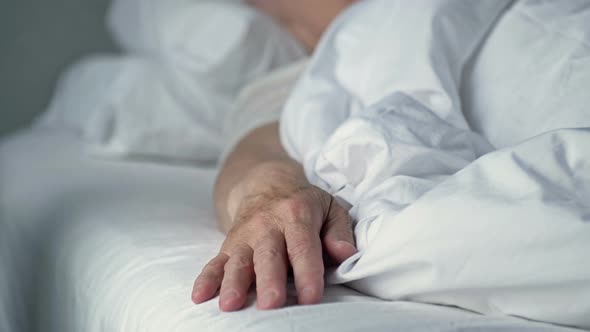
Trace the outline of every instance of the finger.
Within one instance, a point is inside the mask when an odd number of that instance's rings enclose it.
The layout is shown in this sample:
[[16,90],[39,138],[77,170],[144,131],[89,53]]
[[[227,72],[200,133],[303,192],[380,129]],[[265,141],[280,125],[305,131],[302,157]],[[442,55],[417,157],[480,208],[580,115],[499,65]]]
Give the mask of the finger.
[[313,304],[318,303],[323,294],[324,280],[323,281],[324,269],[321,244],[318,232],[314,231],[313,227],[302,224],[296,224],[285,230],[286,243],[289,260],[292,267],[295,280],[295,286],[297,290],[299,304]]
[[252,250],[250,247],[241,247],[234,251],[225,265],[224,276],[221,285],[219,304],[222,311],[233,311],[241,309],[244,305],[246,301],[248,291],[253,281],[254,277]]
[[192,294],[192,299],[194,303],[198,304],[209,300],[214,297],[221,284],[224,273],[224,267],[229,258],[226,254],[220,253],[206,265],[194,283]]
[[287,278],[287,268],[288,264],[285,243],[282,233],[274,231],[259,242],[254,250],[254,266],[256,277],[257,299],[257,308],[265,310],[272,309],[281,307],[285,305],[287,298],[286,288]]
[[340,264],[358,252],[355,245],[352,222],[349,214],[347,210],[343,208],[332,198],[327,218],[322,229],[322,239],[323,245],[329,257],[334,260],[336,264]]

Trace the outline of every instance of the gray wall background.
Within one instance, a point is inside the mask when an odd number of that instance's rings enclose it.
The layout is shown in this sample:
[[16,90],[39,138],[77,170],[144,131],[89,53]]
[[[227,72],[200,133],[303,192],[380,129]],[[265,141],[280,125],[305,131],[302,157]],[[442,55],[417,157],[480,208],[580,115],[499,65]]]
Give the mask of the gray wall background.
[[110,0],[0,0],[0,137],[29,124],[32,119],[44,110],[53,92],[53,87],[61,71],[69,64],[84,55],[91,53],[110,51],[115,49],[104,27],[104,16]]

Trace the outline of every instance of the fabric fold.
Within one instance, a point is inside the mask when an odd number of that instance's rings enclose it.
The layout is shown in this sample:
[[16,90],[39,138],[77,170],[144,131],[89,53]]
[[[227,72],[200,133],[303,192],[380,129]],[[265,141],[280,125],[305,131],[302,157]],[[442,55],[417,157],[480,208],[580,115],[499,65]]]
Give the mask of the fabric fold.
[[[460,90],[466,68],[506,10],[510,10],[511,1],[477,2],[454,0],[433,2],[377,1],[359,2],[333,25],[287,104],[282,118],[281,137],[291,156],[302,163],[311,182],[333,194],[350,206],[359,252],[329,275],[329,282],[346,284],[365,293],[388,300],[406,300],[455,306],[490,315],[506,315],[590,329],[590,271],[584,263],[586,253],[590,251],[589,236],[590,152],[590,127],[581,122],[578,129],[561,129],[558,122],[538,135],[498,150],[482,135],[471,128],[464,115]],[[579,108],[568,112],[580,115],[585,111]],[[501,128],[489,128],[481,132],[499,132]],[[478,111],[470,110],[471,120]]]
[[590,236],[590,153],[587,148],[590,143],[590,128],[556,130],[528,140],[518,145],[488,154],[437,185],[402,210],[390,193],[358,202],[358,216],[373,220],[369,231],[372,235],[359,256],[349,260],[330,277],[332,283],[350,283],[354,288],[378,297],[393,300],[400,299],[457,306],[492,315],[511,315],[566,325],[590,328],[590,270],[585,262],[585,257],[590,248],[587,240]]

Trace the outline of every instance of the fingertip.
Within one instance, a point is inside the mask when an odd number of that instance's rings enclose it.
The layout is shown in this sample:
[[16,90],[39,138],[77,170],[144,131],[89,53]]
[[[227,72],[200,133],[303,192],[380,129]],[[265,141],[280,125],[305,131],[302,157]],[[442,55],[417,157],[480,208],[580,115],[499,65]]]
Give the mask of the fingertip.
[[192,296],[192,302],[197,305],[208,301],[210,298],[205,297],[199,294],[193,293]]
[[219,306],[222,311],[226,312],[230,312],[240,310],[244,306],[245,302],[245,296],[239,294],[237,291],[231,289],[223,292],[219,299]]
[[277,309],[284,306],[286,302],[286,293],[280,294],[282,293],[275,290],[270,289],[265,291],[261,294],[259,294],[256,306],[260,310],[270,310]]
[[193,292],[191,296],[192,302],[195,304],[200,304],[206,301],[206,300],[201,294],[197,292]]
[[300,291],[298,291],[298,304],[303,305],[309,305],[318,304],[320,301],[323,294],[323,289],[321,288],[309,287],[305,287]]
[[196,304],[200,304],[209,300],[213,297],[214,293],[214,291],[208,290],[205,286],[198,284],[196,284],[193,289],[191,296],[192,301]]

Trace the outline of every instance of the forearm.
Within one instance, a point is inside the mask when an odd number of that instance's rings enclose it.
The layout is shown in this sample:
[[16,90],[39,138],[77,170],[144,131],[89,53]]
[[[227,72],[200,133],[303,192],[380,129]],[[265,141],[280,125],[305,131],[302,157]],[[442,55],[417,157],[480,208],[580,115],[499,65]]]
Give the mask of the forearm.
[[218,224],[225,233],[233,226],[233,215],[232,211],[237,208],[230,203],[230,194],[232,197],[232,202],[237,202],[241,201],[241,197],[235,197],[245,193],[237,193],[233,190],[247,172],[265,165],[270,169],[281,169],[291,174],[295,174],[298,178],[305,179],[302,166],[288,156],[281,144],[279,134],[279,126],[277,121],[254,130],[242,139],[228,156],[223,165],[216,181],[214,195]]

